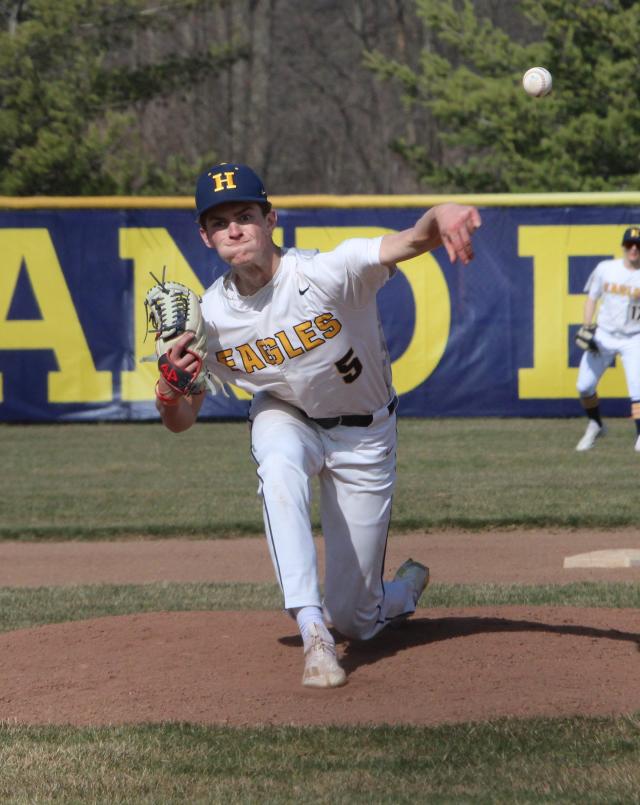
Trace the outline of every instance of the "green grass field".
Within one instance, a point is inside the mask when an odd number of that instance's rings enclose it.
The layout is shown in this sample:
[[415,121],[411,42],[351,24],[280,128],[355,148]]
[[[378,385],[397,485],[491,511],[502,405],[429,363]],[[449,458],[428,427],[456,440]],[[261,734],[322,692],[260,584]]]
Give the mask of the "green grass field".
[[[262,533],[261,508],[256,494],[257,480],[248,445],[248,431],[245,423],[202,423],[183,434],[173,435],[157,424],[0,426],[3,449],[3,509],[0,538],[98,539],[124,535],[216,537]],[[637,480],[640,458],[634,451],[634,428],[628,420],[613,421],[606,439],[589,453],[577,454],[573,448],[584,428],[583,419],[551,420],[481,419],[477,420],[399,420],[398,487],[394,500],[393,531],[450,527],[480,529],[502,526],[628,526],[637,523]]]
[[408,803],[637,803],[640,719],[631,717],[614,719],[501,720],[492,723],[421,728],[412,727],[296,728],[228,729],[180,724],[92,729],[0,727],[0,799],[4,802],[143,803],[345,803]]
[[[132,802],[351,803],[640,802],[640,713],[625,718],[500,720],[490,723],[436,727],[279,728],[233,729],[177,724],[92,729],[0,725],[0,801],[5,802]],[[178,536],[218,538],[263,532],[245,424],[205,423],[176,437],[155,424],[0,426],[4,463],[0,539],[94,539]],[[399,481],[392,530],[443,528],[625,526],[636,525],[639,456],[633,452],[634,432],[628,420],[612,421],[608,437],[588,454],[573,451],[584,425],[582,420],[459,420],[399,420]],[[41,624],[160,609],[272,609],[281,606],[278,590],[271,584],[153,584],[0,589],[0,632]],[[578,583],[558,586],[432,585],[429,604],[437,607],[518,604],[640,608],[640,584]]]

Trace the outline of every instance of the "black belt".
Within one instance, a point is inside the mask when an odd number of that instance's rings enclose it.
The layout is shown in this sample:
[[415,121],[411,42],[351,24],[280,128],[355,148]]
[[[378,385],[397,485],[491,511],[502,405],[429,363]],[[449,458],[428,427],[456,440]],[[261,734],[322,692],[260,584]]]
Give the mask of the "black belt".
[[[336,417],[324,418],[317,418],[307,417],[312,421],[325,429],[331,429],[339,425],[351,427],[368,427],[373,421],[373,414],[367,415],[345,415]],[[394,397],[387,407],[388,415],[391,416],[397,407],[398,403],[398,396]]]

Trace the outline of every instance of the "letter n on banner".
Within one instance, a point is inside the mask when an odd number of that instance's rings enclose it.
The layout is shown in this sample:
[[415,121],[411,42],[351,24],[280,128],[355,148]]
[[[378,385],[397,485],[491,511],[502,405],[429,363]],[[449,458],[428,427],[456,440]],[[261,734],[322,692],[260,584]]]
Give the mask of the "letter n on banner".
[[120,229],[120,258],[131,260],[133,265],[133,308],[134,370],[121,372],[121,397],[123,401],[136,402],[154,399],[154,389],[158,374],[156,362],[140,363],[141,358],[154,353],[154,335],[146,332],[147,327],[144,305],[145,294],[155,283],[150,272],[160,279],[166,266],[166,279],[184,284],[200,296],[205,291],[200,281],[165,228],[133,228]]

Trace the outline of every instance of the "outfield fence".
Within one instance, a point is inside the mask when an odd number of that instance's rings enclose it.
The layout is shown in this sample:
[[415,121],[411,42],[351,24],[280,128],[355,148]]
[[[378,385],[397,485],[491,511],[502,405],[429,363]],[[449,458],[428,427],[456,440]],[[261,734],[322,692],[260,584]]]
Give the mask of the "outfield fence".
[[[372,236],[410,227],[424,208],[449,200],[478,205],[484,223],[475,236],[475,259],[469,266],[451,265],[443,248],[406,262],[378,295],[381,320],[389,345],[402,416],[454,416],[551,417],[580,415],[575,386],[579,353],[572,339],[582,319],[584,283],[599,260],[618,255],[623,228],[640,221],[640,193],[579,194],[465,196],[284,196],[271,199],[278,211],[277,243],[286,247],[331,249],[346,238]],[[155,368],[139,359],[153,352],[153,338],[147,334],[143,300],[154,276],[163,274],[202,293],[225,269],[214,253],[201,244],[191,198],[0,198],[0,421],[35,421],[153,420],[158,417],[153,403]],[[627,390],[622,369],[618,366],[606,373],[599,388],[608,416],[628,416]],[[208,398],[201,414],[207,418],[241,418],[247,415],[248,395],[233,387],[228,395]],[[290,326],[295,347],[294,322],[282,322],[284,332]]]

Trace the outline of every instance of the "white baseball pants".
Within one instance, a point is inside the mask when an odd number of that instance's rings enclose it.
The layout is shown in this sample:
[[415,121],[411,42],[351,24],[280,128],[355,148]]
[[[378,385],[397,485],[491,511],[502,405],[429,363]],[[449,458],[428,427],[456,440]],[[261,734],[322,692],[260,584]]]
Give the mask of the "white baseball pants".
[[640,400],[640,334],[630,335],[615,335],[597,328],[595,336],[595,340],[599,349],[598,353],[586,351],[582,356],[578,372],[577,389],[581,397],[587,397],[595,394],[597,385],[604,372],[613,362],[616,355],[620,354],[625,374],[629,396],[633,400]]
[[[312,422],[298,409],[265,393],[254,396],[250,412],[252,453],[257,464],[265,527],[271,557],[287,611],[306,606],[323,606],[328,621],[344,636],[359,639],[371,638],[393,619],[416,609],[406,582],[383,582],[382,577],[396,471],[396,417],[383,409],[368,428],[340,426],[327,430]],[[321,596],[315,548],[310,521],[311,478],[319,477],[321,522],[325,547],[324,602]]]

